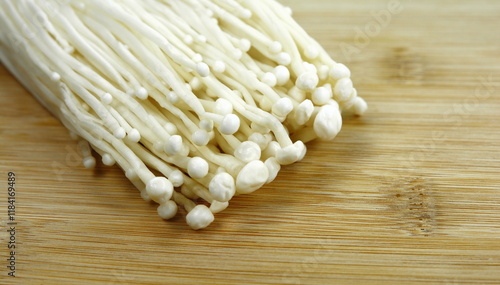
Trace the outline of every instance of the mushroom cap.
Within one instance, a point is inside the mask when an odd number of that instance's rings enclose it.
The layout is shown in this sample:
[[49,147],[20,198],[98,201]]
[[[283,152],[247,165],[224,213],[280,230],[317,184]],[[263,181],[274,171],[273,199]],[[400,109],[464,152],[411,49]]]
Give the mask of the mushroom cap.
[[206,176],[208,174],[209,168],[208,162],[204,159],[200,157],[194,157],[190,159],[187,166],[187,170],[189,175],[194,178],[202,178]]
[[187,224],[193,229],[196,230],[202,229],[206,227],[211,224],[214,220],[215,218],[213,214],[207,206],[203,205],[197,205],[187,214],[186,219]]
[[342,118],[339,109],[334,106],[330,105],[324,105],[320,110],[315,118],[313,127],[316,134],[320,139],[327,141],[333,140],[339,132],[342,126]]
[[214,199],[220,202],[226,202],[230,200],[234,195],[236,190],[235,181],[233,177],[229,174],[225,172],[222,172],[215,175],[212,179],[209,184],[209,190],[212,195]]
[[245,165],[238,175],[236,179],[236,189],[238,193],[243,194],[247,194],[251,193],[260,188],[266,183],[269,177],[269,171],[264,162],[258,160],[254,160]]
[[304,143],[302,141],[298,141],[291,145],[277,150],[276,155],[277,161],[282,165],[288,165],[296,162],[300,160],[304,157],[307,150]]
[[159,202],[163,200],[167,201],[168,200],[172,197],[173,191],[173,185],[168,179],[164,177],[155,177],[151,179],[150,179],[148,183],[146,185],[146,192],[151,199],[156,202]]
[[164,219],[170,219],[174,217],[176,215],[178,208],[177,204],[173,201],[172,200],[168,200],[167,202],[158,206],[157,211],[159,216]]

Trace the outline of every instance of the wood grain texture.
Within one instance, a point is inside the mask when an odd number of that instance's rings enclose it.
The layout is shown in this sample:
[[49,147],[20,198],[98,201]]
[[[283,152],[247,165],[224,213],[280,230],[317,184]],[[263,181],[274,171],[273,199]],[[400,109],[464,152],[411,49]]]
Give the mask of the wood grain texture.
[[208,229],[196,232],[189,229],[181,215],[170,222],[158,218],[155,205],[144,202],[119,168],[99,166],[96,171],[85,170],[79,163],[75,145],[64,128],[19,85],[4,68],[0,68],[0,186],[2,228],[6,222],[7,171],[17,174],[18,263],[16,279],[6,278],[7,232],[0,232],[1,284],[417,284],[500,284],[500,82],[500,1],[401,1],[402,11],[391,16],[387,24],[376,24],[375,12],[387,9],[390,0],[356,1],[324,0],[307,1],[283,0],[295,10],[295,17],[337,60],[349,64],[357,90],[370,104],[370,111],[362,118],[346,118],[342,133],[331,143],[313,142],[304,161],[283,169],[276,181],[251,195],[237,197]]

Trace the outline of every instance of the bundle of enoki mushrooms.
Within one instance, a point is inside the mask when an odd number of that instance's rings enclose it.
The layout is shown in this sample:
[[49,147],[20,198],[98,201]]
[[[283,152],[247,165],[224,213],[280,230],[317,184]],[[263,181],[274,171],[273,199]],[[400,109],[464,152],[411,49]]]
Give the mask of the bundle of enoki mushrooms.
[[251,193],[274,180],[281,167],[301,160],[307,151],[304,143],[316,139],[331,141],[341,129],[342,122],[341,113],[362,114],[368,107],[354,89],[348,67],[337,62],[292,19],[291,9],[271,0],[0,0],[0,60],[33,95],[67,127],[74,138],[85,142],[79,143],[85,168],[93,168],[97,164],[92,150],[100,156],[104,165],[119,164],[126,176],[139,190],[143,199],[158,203],[158,215],[165,219],[173,218],[180,205],[187,210],[186,222],[194,229],[204,228],[214,220],[214,214],[224,210],[233,196]]

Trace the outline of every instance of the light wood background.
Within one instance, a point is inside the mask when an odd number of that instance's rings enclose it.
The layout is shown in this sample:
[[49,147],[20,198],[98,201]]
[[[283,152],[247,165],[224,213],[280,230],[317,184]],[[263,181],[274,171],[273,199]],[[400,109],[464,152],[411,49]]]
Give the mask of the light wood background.
[[[339,61],[349,65],[358,91],[370,104],[370,111],[362,118],[346,118],[342,132],[333,143],[311,143],[305,160],[283,169],[276,181],[251,195],[237,197],[208,229],[196,232],[189,229],[182,217],[166,222],[157,217],[155,205],[144,202],[118,168],[99,167],[95,172],[86,170],[77,161],[76,146],[62,126],[25,91],[4,68],[0,68],[0,186],[2,228],[6,221],[7,171],[14,171],[17,177],[18,264],[16,280],[6,278],[7,232],[0,232],[0,283],[5,284],[452,284],[500,284],[500,1],[401,1],[402,12],[392,15],[387,25],[376,24],[373,12],[387,10],[390,0],[357,1],[325,0],[307,1],[283,0],[294,9],[296,18]],[[368,31],[368,38],[362,38],[359,31]]]

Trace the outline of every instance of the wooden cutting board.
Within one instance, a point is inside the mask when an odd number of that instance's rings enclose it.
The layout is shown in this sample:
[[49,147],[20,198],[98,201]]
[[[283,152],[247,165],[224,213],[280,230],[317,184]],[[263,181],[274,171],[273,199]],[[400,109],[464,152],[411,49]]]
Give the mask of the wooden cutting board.
[[[294,8],[296,19],[339,61],[349,64],[358,93],[369,102],[370,111],[362,118],[346,118],[342,131],[333,143],[310,143],[307,157],[301,162],[283,169],[276,181],[251,195],[237,197],[208,229],[196,232],[189,229],[181,215],[169,222],[158,219],[155,206],[144,202],[119,169],[100,166],[94,171],[83,169],[75,145],[64,128],[22,88],[4,68],[0,68],[0,193],[1,205],[0,262],[0,284],[424,284],[500,284],[500,1],[393,1],[389,0],[357,1],[324,0],[306,1],[282,1]],[[14,172],[16,179],[16,279],[7,277],[8,240],[7,215],[8,172]]]

